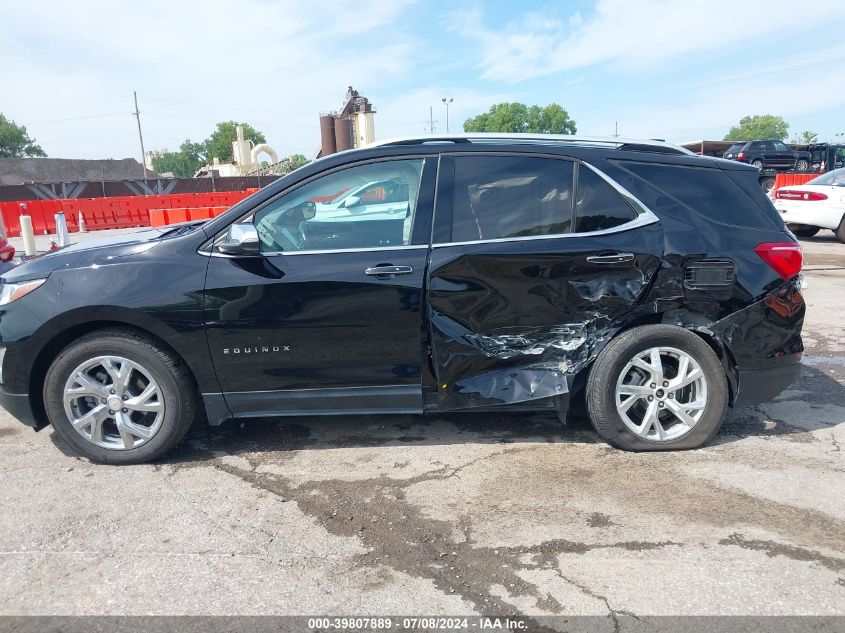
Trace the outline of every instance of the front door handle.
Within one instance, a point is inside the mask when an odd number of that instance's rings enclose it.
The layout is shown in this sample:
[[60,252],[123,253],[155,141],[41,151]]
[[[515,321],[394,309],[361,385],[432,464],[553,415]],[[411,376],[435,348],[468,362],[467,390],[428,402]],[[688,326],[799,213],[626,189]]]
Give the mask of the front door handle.
[[406,275],[411,274],[415,271],[412,266],[379,265],[377,266],[369,267],[364,270],[365,274],[370,276],[389,277],[400,275]]
[[603,255],[589,256],[585,259],[590,263],[607,264],[622,263],[632,261],[635,256],[633,253],[613,253]]

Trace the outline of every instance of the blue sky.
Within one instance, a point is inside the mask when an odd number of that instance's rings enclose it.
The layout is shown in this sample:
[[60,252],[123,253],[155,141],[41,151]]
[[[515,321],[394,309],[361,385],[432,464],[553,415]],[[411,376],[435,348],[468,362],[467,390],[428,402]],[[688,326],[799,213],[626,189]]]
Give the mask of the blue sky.
[[623,136],[665,138],[675,142],[720,137],[745,114],[770,113],[786,117],[793,134],[809,128],[827,139],[845,131],[845,0],[815,0],[802,10],[793,0],[575,0],[552,2],[452,2],[401,0],[359,0],[341,5],[335,1],[201,0],[127,2],[92,0],[83,4],[45,1],[4,3],[0,11],[0,112],[24,125],[51,156],[76,158],[133,157],[139,155],[131,92],[138,91],[147,148],[175,148],[186,138],[202,140],[219,120],[246,120],[261,130],[281,155],[298,152],[311,156],[319,145],[318,113],[338,108],[349,84],[375,103],[377,138],[425,132],[432,105],[438,131],[445,132],[444,96],[452,97],[451,127],[501,101],[564,105],[583,134],[610,135],[616,121]]

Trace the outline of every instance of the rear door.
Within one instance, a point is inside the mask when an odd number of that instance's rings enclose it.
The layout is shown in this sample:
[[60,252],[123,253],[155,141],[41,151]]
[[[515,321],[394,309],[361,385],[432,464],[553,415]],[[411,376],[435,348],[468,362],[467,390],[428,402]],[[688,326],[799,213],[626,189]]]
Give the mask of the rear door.
[[790,168],[794,167],[795,159],[794,151],[781,141],[774,141],[772,142],[774,149],[775,155],[778,166],[785,168]]
[[443,409],[521,403],[567,393],[572,375],[586,365],[605,341],[615,321],[637,304],[660,265],[663,241],[658,219],[588,164],[557,157],[537,155],[465,153],[442,156],[433,241],[428,274],[428,305],[433,367],[437,381],[436,405]]

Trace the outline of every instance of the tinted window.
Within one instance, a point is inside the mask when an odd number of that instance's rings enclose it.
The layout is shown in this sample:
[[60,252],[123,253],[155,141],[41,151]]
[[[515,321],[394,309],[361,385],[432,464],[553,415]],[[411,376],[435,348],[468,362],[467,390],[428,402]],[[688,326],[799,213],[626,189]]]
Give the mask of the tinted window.
[[[760,213],[761,209],[749,197],[726,173],[719,169],[674,166],[662,164],[621,162],[619,164],[665,194],[702,215],[718,222],[739,226],[772,228],[765,216]],[[756,175],[746,172],[738,172],[738,175],[748,173],[748,178],[754,177],[756,189],[762,194],[762,190],[756,182]]]
[[380,162],[353,167],[323,176],[279,198],[257,213],[254,220],[261,242],[261,251],[266,252],[387,247],[409,245],[423,163],[421,159]]
[[590,169],[584,166],[579,166],[578,173],[576,194],[576,232],[587,232],[608,229],[629,222],[635,218],[636,214],[624,199],[612,186]]
[[754,142],[749,144],[749,151],[758,151],[762,149],[763,149],[763,143],[759,142]]
[[566,160],[547,158],[507,156],[459,156],[454,158],[454,181],[452,207],[453,215],[451,237],[452,241],[468,241],[568,233],[571,227],[572,203],[573,163]]
[[785,144],[782,142],[776,141],[775,143],[774,141],[774,146],[777,151],[788,152],[786,151],[791,151],[789,147]]

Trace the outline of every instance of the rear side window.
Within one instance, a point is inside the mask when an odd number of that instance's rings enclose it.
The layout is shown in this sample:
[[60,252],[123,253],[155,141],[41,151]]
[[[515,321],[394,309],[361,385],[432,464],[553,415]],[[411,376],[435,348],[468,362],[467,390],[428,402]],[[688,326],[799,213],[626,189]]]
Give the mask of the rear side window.
[[569,233],[571,228],[573,196],[573,163],[567,160],[550,158],[509,156],[456,156],[454,160],[454,179],[452,209],[452,241],[470,241]]
[[603,179],[590,169],[579,165],[576,194],[576,223],[575,232],[588,232],[609,229],[629,222],[636,218],[636,214],[620,194]]
[[[716,222],[738,226],[769,229],[773,227],[767,216],[766,210],[760,208],[759,202],[755,203],[722,169],[620,161],[617,164],[636,175],[661,192],[694,211]],[[755,183],[757,189],[763,197],[762,189]]]

